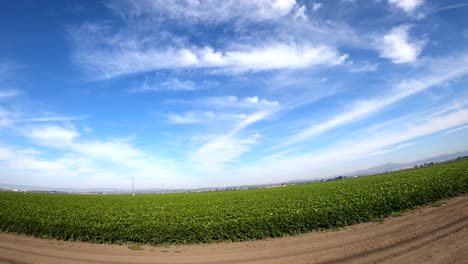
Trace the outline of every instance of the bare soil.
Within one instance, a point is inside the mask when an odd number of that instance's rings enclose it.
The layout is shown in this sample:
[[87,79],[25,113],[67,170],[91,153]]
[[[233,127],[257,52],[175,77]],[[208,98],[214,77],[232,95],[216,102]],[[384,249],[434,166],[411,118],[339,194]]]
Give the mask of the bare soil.
[[235,243],[225,243],[198,245],[187,245],[164,247],[155,247],[144,245],[120,245],[98,244],[40,239],[27,236],[0,233],[0,263],[416,263],[468,263],[468,194],[440,202],[440,203],[404,213],[400,216],[387,218],[382,222],[374,222],[355,225],[336,231],[311,232],[307,234],[272,239]]

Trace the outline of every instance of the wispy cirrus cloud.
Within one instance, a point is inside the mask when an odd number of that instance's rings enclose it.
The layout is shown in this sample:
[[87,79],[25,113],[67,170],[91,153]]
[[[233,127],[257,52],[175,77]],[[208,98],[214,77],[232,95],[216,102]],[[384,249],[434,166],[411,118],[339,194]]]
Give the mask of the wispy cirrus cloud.
[[158,0],[152,1],[145,0],[143,1],[122,1],[118,3],[109,3],[108,5],[125,19],[129,19],[144,16],[153,16],[168,15],[174,19],[182,20],[186,23],[224,23],[233,20],[261,21],[270,20],[274,20],[291,14],[295,9],[299,8],[295,0],[273,0],[275,1],[261,0],[246,1],[240,0],[229,0],[220,2],[211,0],[205,1],[191,1],[187,0],[179,1],[162,1]]
[[[409,80],[402,81],[385,96],[356,102],[351,108],[346,111],[331,117],[325,121],[318,124],[314,124],[289,137],[281,143],[272,147],[272,149],[281,148],[303,142],[315,136],[335,128],[360,120],[404,99],[415,94],[458,77],[468,74],[468,56],[464,55],[463,57],[454,60],[450,59],[453,69],[440,68],[436,73],[432,72],[426,76]],[[440,62],[440,65],[444,66],[445,62]]]
[[0,61],[0,81],[4,81],[12,78],[21,67],[19,64],[7,60],[4,60]]
[[[200,107],[207,106],[213,109],[219,109],[215,112],[188,112],[181,115],[177,115],[173,114],[168,117],[170,122],[177,124],[194,124],[205,123],[210,121],[230,120],[224,125],[231,128],[227,132],[217,133],[209,137],[204,137],[204,141],[197,140],[195,149],[189,153],[189,161],[196,169],[204,172],[208,172],[212,175],[223,172],[226,164],[236,162],[243,155],[253,150],[255,145],[259,144],[261,136],[259,133],[249,132],[245,132],[246,129],[254,124],[270,118],[281,109],[279,102],[269,100],[255,96],[240,98],[236,96],[225,96],[221,97],[207,97],[191,103]],[[240,113],[236,110],[243,110]]]
[[182,113],[170,113],[165,116],[170,124],[197,124],[214,122],[227,121],[246,119],[249,116],[242,112],[239,113],[235,112],[224,112],[202,111],[190,111]]
[[3,99],[17,96],[21,94],[22,92],[18,90],[0,90],[0,100]]
[[[230,174],[224,179],[227,184],[234,184],[234,182],[241,180],[249,184],[258,184],[266,181],[273,182],[289,181],[291,175],[295,175],[296,179],[305,179],[310,180],[323,178],[338,175],[362,168],[362,163],[356,161],[375,153],[382,155],[389,154],[381,152],[389,149],[396,150],[411,147],[412,142],[407,142],[414,139],[441,132],[468,122],[468,109],[464,108],[457,111],[438,116],[439,117],[424,118],[405,124],[398,124],[393,126],[389,129],[370,134],[364,134],[359,138],[357,138],[352,141],[347,140],[334,144],[319,152],[311,152],[285,156],[280,152],[276,153],[280,156],[274,159],[273,164],[269,157],[252,165],[239,168],[234,168]],[[467,147],[465,143],[456,151],[460,151]],[[374,164],[370,163],[365,166],[375,166],[381,164]],[[338,160],[341,166],[336,166]]]
[[21,118],[15,119],[14,122],[19,123],[25,123],[32,122],[30,123],[39,122],[50,122],[63,121],[67,121],[82,120],[87,118],[88,117],[80,116],[74,116],[76,117],[70,116],[45,116],[41,117],[37,117]]
[[215,96],[200,98],[194,101],[195,104],[203,105],[215,107],[228,108],[249,108],[253,109],[258,108],[274,108],[279,106],[281,104],[277,101],[269,100],[265,98],[260,98],[257,96],[253,96],[241,98],[236,96],[231,95],[229,96]]
[[99,78],[107,79],[123,75],[148,72],[166,69],[204,69],[215,70],[211,73],[226,74],[238,74],[248,72],[254,72],[284,69],[298,69],[316,66],[334,66],[343,64],[349,55],[342,54],[332,47],[323,45],[284,43],[270,43],[259,46],[247,46],[238,49],[216,50],[209,46],[192,48],[179,48],[169,47],[165,48],[122,47],[110,47],[103,49],[80,50],[76,56],[77,62],[86,68],[98,74]]
[[[292,0],[264,1],[245,1],[229,0],[222,3],[215,1],[194,2],[190,1],[176,1],[171,4],[161,1],[123,1],[106,4],[121,20],[121,27],[114,27],[108,22],[85,23],[69,29],[72,42],[75,47],[73,56],[76,63],[86,70],[96,79],[106,79],[135,74],[161,70],[205,70],[210,73],[222,75],[252,73],[276,70],[301,69],[316,66],[335,66],[343,64],[349,56],[345,53],[340,52],[330,39],[334,39],[338,36],[347,35],[338,39],[350,41],[353,29],[332,23],[309,22],[308,10],[305,4],[299,4]],[[238,35],[234,41],[219,36],[194,42],[196,33],[189,26],[194,23],[209,27],[218,24],[223,24],[227,31]],[[262,27],[262,31],[252,31],[247,28],[259,22],[265,23],[269,27]],[[174,31],[164,23],[177,25],[178,30]],[[316,2],[316,11],[321,5]],[[151,86],[151,90],[158,89]]]
[[152,81],[146,78],[142,84],[129,90],[130,93],[144,93],[153,92],[176,91],[193,91],[202,88],[201,85],[197,87],[195,83],[191,81],[183,80],[176,78],[171,78],[162,82]]
[[256,134],[243,138],[237,137],[231,134],[219,136],[199,147],[191,156],[191,161],[201,166],[205,172],[221,172],[224,164],[237,161],[238,158],[245,153],[251,151],[253,146],[258,143],[258,139],[260,136]]
[[365,72],[373,72],[378,70],[379,65],[376,63],[369,63],[363,62],[365,63],[354,64],[356,63],[351,64],[349,71],[352,72],[358,73]]
[[199,166],[201,166],[205,171],[218,172],[216,173],[222,172],[224,164],[236,161],[243,154],[252,150],[253,145],[258,144],[259,142],[260,135],[256,133],[246,137],[239,136],[239,132],[251,125],[267,118],[273,113],[269,112],[257,112],[248,116],[243,120],[235,124],[231,130],[227,133],[216,136],[199,146],[191,155],[190,160]]
[[231,96],[215,96],[203,97],[192,100],[186,100],[170,101],[171,104],[181,105],[192,108],[192,110],[177,113],[177,111],[162,115],[172,124],[198,124],[217,123],[224,121],[238,122],[240,120],[248,120],[251,115],[260,112],[266,112],[271,113],[279,111],[282,108],[279,102],[256,96],[239,97],[230,95]]
[[0,108],[0,129],[12,126],[14,123],[14,114],[11,112],[1,107]]
[[[12,127],[18,124],[31,123],[36,123],[43,122],[41,123],[52,122],[61,122],[79,120],[85,119],[88,117],[82,116],[60,116],[47,114],[39,117],[36,113],[29,113],[15,109],[10,109],[13,107],[8,107],[8,104],[5,103],[6,107],[0,107],[0,127]],[[0,100],[7,103],[11,103],[12,99],[16,99],[20,100],[23,99],[24,92],[20,90],[14,89],[2,89],[0,92]]]
[[359,157],[359,158],[363,158],[365,157],[381,155],[396,151],[401,149],[404,148],[412,146],[417,144],[414,142],[410,142],[401,144],[398,145],[390,148],[386,148],[382,149],[367,153]]
[[215,116],[213,112],[205,111],[207,112],[187,112],[182,114],[178,114],[172,113],[166,115],[167,119],[168,119],[169,123],[176,124],[192,124],[201,123],[207,120],[207,119],[211,119]]
[[448,130],[444,133],[451,134],[449,133],[453,133],[463,130],[468,129],[468,125],[462,125],[464,126],[460,126],[453,129]]
[[[179,189],[183,183],[198,183],[189,187],[270,182],[331,175],[362,164],[394,162],[399,159],[408,159],[468,146],[463,140],[466,133],[466,91],[468,57],[464,45],[466,24],[462,19],[464,4],[442,5],[421,0],[381,0],[363,5],[360,1],[248,0],[205,1],[177,0],[118,1],[88,2],[80,7],[81,16],[67,18],[67,12],[56,12],[66,25],[66,43],[54,33],[50,40],[72,54],[56,53],[45,56],[25,56],[11,44],[4,45],[2,53],[22,61],[25,71],[18,75],[13,64],[0,60],[0,172],[2,182],[59,182],[74,186],[126,186],[130,175],[140,177],[144,184],[174,183]],[[44,13],[39,4],[30,19],[40,21]],[[11,43],[25,43],[23,39],[11,33]],[[68,57],[82,72],[69,69]],[[60,62],[62,67],[39,67],[48,61],[50,65]],[[41,44],[42,39],[31,36],[31,45]],[[3,19],[10,24],[18,23],[13,15]],[[67,6],[57,2],[57,10],[66,11]],[[14,88],[22,89],[24,96],[15,95]],[[232,174],[233,181],[224,180]]]
[[205,80],[196,82],[191,80],[186,80],[179,78],[170,78],[162,79],[158,78],[146,77],[143,81],[128,90],[129,93],[140,94],[148,93],[175,92],[190,92],[209,89],[219,84],[218,82],[211,80]]

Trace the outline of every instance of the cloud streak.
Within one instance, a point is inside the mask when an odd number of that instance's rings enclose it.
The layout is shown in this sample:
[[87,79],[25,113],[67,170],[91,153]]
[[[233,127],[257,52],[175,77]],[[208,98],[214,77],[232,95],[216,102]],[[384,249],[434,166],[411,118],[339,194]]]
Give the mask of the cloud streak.
[[315,136],[335,128],[358,121],[379,111],[408,97],[442,83],[467,74],[468,72],[468,57],[464,56],[453,63],[454,69],[443,69],[436,74],[416,79],[404,81],[402,82],[384,97],[355,102],[354,106],[346,111],[337,115],[333,116],[327,120],[321,123],[312,125],[293,135],[281,143],[271,149],[281,148],[303,142]]
[[286,69],[300,69],[315,66],[333,66],[342,65],[346,60],[348,55],[340,53],[333,48],[322,45],[271,43],[260,47],[254,46],[224,51],[218,51],[208,46],[200,48],[177,48],[169,47],[165,49],[134,47],[129,48],[121,47],[110,47],[100,50],[81,50],[76,57],[78,62],[105,79],[112,78],[123,75],[142,73],[166,69],[207,69],[216,74],[235,74]]
[[15,97],[21,94],[21,91],[15,90],[0,90],[0,100],[7,98]]
[[205,1],[194,1],[186,0],[178,1],[172,0],[168,1],[152,0],[153,1],[145,0],[141,1],[124,1],[117,3],[112,3],[108,5],[125,19],[134,19],[137,17],[156,17],[163,14],[168,15],[173,19],[182,20],[186,23],[225,23],[233,20],[252,21],[257,22],[262,21],[275,20],[290,14],[299,7],[294,0],[276,0],[272,1],[266,0],[253,0],[249,1],[239,0],[228,0],[220,2],[211,0]]
[[205,171],[209,171],[214,174],[223,172],[224,164],[234,162],[245,153],[251,151],[253,146],[259,143],[260,135],[256,133],[247,137],[241,138],[239,135],[240,132],[253,124],[266,119],[272,115],[274,111],[259,111],[248,116],[240,122],[236,123],[228,133],[216,136],[200,146],[191,154],[191,161],[200,166]]
[[[202,87],[196,87],[196,84],[194,82],[185,80],[180,80],[177,78],[172,78],[165,81],[160,82],[152,81],[148,80],[150,79],[145,79],[142,84],[129,90],[130,93],[142,93],[157,92],[161,92],[190,91],[194,91]],[[203,86],[207,86],[204,83]]]
[[[268,155],[263,161],[258,161],[253,165],[235,169],[224,179],[227,184],[233,184],[237,181],[242,181],[248,184],[258,184],[264,182],[282,182],[290,180],[290,175],[294,175],[296,179],[306,179],[308,180],[319,179],[338,175],[359,169],[362,169],[362,163],[358,161],[373,154],[378,153],[386,148],[398,145],[390,149],[396,150],[409,147],[411,143],[404,143],[411,140],[425,136],[435,134],[450,128],[458,126],[468,122],[468,110],[467,108],[435,117],[418,120],[410,124],[401,124],[394,126],[390,129],[373,134],[366,134],[350,142],[348,140],[334,144],[319,152],[311,152],[289,156],[282,156],[282,152],[279,152],[279,157],[272,162]],[[375,166],[380,164],[372,164],[366,166]],[[381,155],[386,154],[382,152]]]
[[463,125],[465,126],[462,126],[452,129],[446,131],[445,133],[448,134],[454,133],[462,130],[468,129],[468,125]]

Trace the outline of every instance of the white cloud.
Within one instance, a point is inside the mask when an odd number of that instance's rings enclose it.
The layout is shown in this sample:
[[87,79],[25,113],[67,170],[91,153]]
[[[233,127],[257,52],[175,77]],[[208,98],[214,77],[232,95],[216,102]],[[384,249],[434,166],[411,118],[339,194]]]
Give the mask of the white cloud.
[[276,153],[268,155],[264,157],[264,160],[274,160],[282,158],[288,154],[296,151],[300,149],[299,147],[295,147],[295,148],[286,149],[286,150]]
[[305,5],[302,5],[302,6],[298,8],[295,12],[295,18],[303,21],[308,21],[309,19],[306,13],[307,11],[307,9]]
[[0,128],[2,128],[9,127],[14,124],[13,118],[14,119],[13,115],[14,114],[1,107],[0,108]]
[[[349,56],[339,51],[337,47],[349,45],[370,48],[369,42],[348,25],[340,22],[322,21],[317,17],[308,18],[306,5],[297,3],[293,0],[276,1],[266,0],[230,0],[224,1],[124,1],[108,3],[112,10],[123,18],[122,25],[117,27],[106,21],[85,24],[69,29],[74,47],[74,61],[86,70],[92,79],[106,79],[127,75],[167,69],[203,69],[212,74],[239,74],[264,71],[288,69],[300,69],[316,66],[335,66],[343,64]],[[201,31],[193,31],[194,24],[207,23],[202,27],[207,29],[215,27],[220,23],[226,32],[234,32],[235,39],[230,39],[233,34],[229,33],[225,36],[210,37],[201,43],[195,43],[191,40],[200,37]],[[149,85],[149,91],[160,87]],[[259,30],[252,30],[253,27],[261,26]],[[319,8],[320,3],[315,3],[315,9]],[[337,45],[337,43],[348,43],[345,45]],[[179,26],[172,27],[173,23]]]
[[192,161],[202,165],[203,170],[210,171],[214,169],[220,169],[219,166],[225,163],[232,162],[236,161],[238,157],[247,152],[251,150],[253,145],[258,143],[257,138],[259,136],[253,136],[242,139],[240,139],[231,134],[226,135],[218,137],[200,146],[192,156]]
[[468,125],[463,125],[465,126],[461,126],[450,130],[448,130],[444,133],[449,134],[453,133],[463,130],[468,129]]
[[165,115],[169,123],[174,124],[196,124],[212,122],[218,122],[226,120],[234,120],[236,121],[242,119],[246,119],[247,115],[243,113],[216,112],[208,111],[190,111],[180,114],[172,113]]
[[0,107],[0,128],[4,128],[7,127],[11,128],[18,124],[23,123],[39,123],[44,122],[63,121],[67,121],[80,120],[85,119],[85,117],[81,117],[59,116],[47,116],[41,117],[21,118],[22,114],[18,112],[13,112],[9,110]]
[[23,135],[36,144],[60,149],[83,155],[87,158],[98,159],[112,161],[122,161],[140,156],[141,155],[140,151],[131,146],[129,143],[124,140],[116,140],[100,141],[96,140],[92,141],[87,141],[80,139],[80,134],[73,128],[68,128],[56,125],[48,125],[30,126],[24,129]]
[[124,18],[128,16],[134,17],[167,15],[173,19],[181,20],[187,23],[221,23],[233,20],[261,21],[268,20],[274,20],[286,16],[293,10],[296,5],[295,0],[231,0],[219,1],[213,0],[201,1],[181,0],[183,1],[172,0],[168,1],[158,0],[151,1],[145,0],[143,1],[125,1],[117,3],[111,3],[110,7],[123,16]]
[[72,129],[69,129],[58,126],[50,125],[42,125],[40,126],[36,126],[24,132],[25,136],[30,139],[37,144],[56,147],[63,148],[69,147],[72,144],[73,140],[79,136],[79,133]]
[[25,118],[19,118],[14,120],[14,122],[18,123],[19,122],[25,123],[23,122],[45,122],[64,121],[69,121],[80,120],[85,119],[85,117],[81,117],[63,116],[45,116],[47,117],[43,117]]
[[[129,189],[131,183],[130,179],[133,175],[137,180],[137,188],[154,188],[155,181],[159,187],[161,183],[175,187],[190,187],[190,180],[181,176],[176,170],[177,164],[170,160],[159,159],[152,155],[138,150],[126,143],[113,141],[79,145],[79,152],[64,152],[61,157],[44,159],[36,152],[26,151],[10,147],[0,146],[0,170],[3,174],[4,180],[16,184],[53,187],[84,188],[122,188]],[[106,162],[104,167],[102,161]]]
[[245,103],[255,105],[270,106],[274,107],[279,105],[279,102],[275,101],[270,101],[266,99],[259,99],[259,97],[258,96],[254,96],[252,97],[247,97],[243,100]]
[[415,142],[410,142],[402,144],[401,144],[391,148],[386,148],[375,151],[368,153],[365,154],[361,156],[358,157],[361,158],[372,156],[381,155],[396,151],[400,149],[412,146],[416,144]]
[[0,148],[0,160],[5,160],[15,156],[15,153],[11,150],[8,148],[2,147],[4,148]]
[[262,120],[264,120],[272,115],[274,111],[260,111],[247,116],[245,119],[235,124],[231,130],[228,133],[216,136],[199,146],[192,154],[190,160],[205,172],[218,173],[222,173],[224,164],[236,161],[241,156],[245,153],[251,151],[253,146],[259,143],[258,139],[261,137],[258,133],[247,137],[240,137],[239,133],[246,128],[251,125]]
[[220,121],[218,120],[226,119],[238,121],[239,120],[243,120],[235,126],[242,126],[242,127],[234,130],[238,131],[256,121],[260,120],[273,113],[280,110],[280,103],[277,101],[273,101],[255,96],[240,98],[236,96],[215,96],[202,98],[192,101],[184,102],[193,105],[197,105],[202,108],[216,109],[216,111],[207,111],[189,112],[182,114],[171,114],[167,116],[171,123],[201,123],[210,119]]
[[70,150],[74,152],[79,153],[88,158],[100,160],[106,160],[116,162],[123,162],[125,164],[129,162],[142,156],[142,153],[127,142],[120,140],[112,140],[108,141],[85,141],[75,142],[71,145]]
[[101,78],[110,78],[122,75],[153,71],[163,69],[203,68],[217,70],[212,73],[234,74],[283,69],[297,69],[320,65],[325,66],[343,65],[348,56],[340,53],[336,50],[327,46],[306,44],[288,44],[274,43],[269,45],[245,47],[237,50],[217,51],[210,47],[196,48],[184,48],[180,49],[168,48],[164,50],[158,49],[147,49],[139,47],[124,48],[112,47],[102,50],[85,50],[77,54],[77,60],[87,68],[99,74]]
[[170,123],[175,124],[189,124],[200,123],[203,121],[202,120],[198,114],[193,112],[189,112],[182,115],[180,114],[176,114],[172,113],[167,115],[167,118]]
[[267,99],[263,98],[259,98],[258,96],[254,96],[242,98],[235,96],[215,96],[211,97],[207,97],[195,100],[195,102],[190,103],[195,103],[200,105],[213,107],[226,108],[232,108],[263,109],[267,109],[279,107],[280,103],[277,101],[271,101]]
[[167,120],[168,118],[169,123],[176,124],[191,124],[200,123],[201,121],[199,118],[194,115],[190,113],[183,115],[171,113],[167,115]]
[[[14,111],[0,107],[0,128],[11,127],[18,123],[27,123],[40,122],[63,121],[69,121],[85,119],[85,117],[56,116],[52,116],[34,117],[24,118],[24,113],[18,110]],[[24,93],[19,90],[0,90],[0,100],[18,96]]]
[[265,119],[267,118],[274,113],[274,110],[270,111],[262,111],[256,112],[248,116],[243,120],[234,126],[233,130],[228,134],[233,135],[235,134],[241,130],[251,125],[252,124]]
[[247,103],[251,103],[256,104],[259,102],[259,98],[256,96],[252,97],[249,97],[245,98],[245,100]]
[[312,8],[313,11],[315,12],[322,8],[322,3],[316,2],[318,3],[313,3]]
[[366,63],[356,64],[352,63],[350,68],[350,72],[360,73],[361,72],[373,72],[377,70],[379,66],[378,64],[374,63]]
[[396,64],[414,62],[417,58],[423,49],[425,45],[425,41],[411,39],[409,35],[410,25],[402,25],[392,29],[388,34],[384,35],[377,45],[379,45],[378,49],[380,50],[380,57],[385,58],[390,60]]
[[160,92],[165,91],[192,91],[196,90],[195,83],[191,81],[181,80],[177,78],[171,78],[161,82],[152,81],[146,78],[143,83],[137,87],[130,89],[129,92],[134,93]]
[[[66,187],[76,187],[69,185],[74,182],[79,182],[81,186],[92,187],[99,183],[99,187],[124,187],[126,179],[132,175],[138,178],[141,183],[153,183],[157,181],[175,186],[182,177],[177,171],[177,163],[170,159],[161,159],[154,154],[135,147],[128,139],[92,140],[83,139],[75,128],[47,124],[49,125],[30,125],[22,128],[24,136],[29,139],[35,144],[52,148],[62,151],[58,158],[46,158],[42,155],[49,151],[39,152],[33,149],[24,149],[0,146],[0,171],[9,177],[21,176],[11,181],[21,184],[35,185],[39,184],[54,187],[57,183],[62,184],[66,183]],[[185,177],[183,182],[190,183]],[[40,181],[36,180],[39,175]]]
[[408,13],[412,13],[413,11],[424,3],[424,0],[388,0],[389,4],[401,9]]
[[6,98],[14,97],[20,95],[21,93],[20,91],[16,90],[0,90],[0,100]]
[[261,71],[267,70],[304,68],[316,65],[338,65],[343,63],[346,59],[348,55],[340,55],[337,51],[326,46],[296,45],[274,44],[275,45],[266,46],[259,48],[251,48],[245,51],[229,51],[224,54],[216,53],[210,49],[204,49],[207,54],[217,54],[220,56],[222,63],[218,64],[219,67],[224,68],[230,72]]

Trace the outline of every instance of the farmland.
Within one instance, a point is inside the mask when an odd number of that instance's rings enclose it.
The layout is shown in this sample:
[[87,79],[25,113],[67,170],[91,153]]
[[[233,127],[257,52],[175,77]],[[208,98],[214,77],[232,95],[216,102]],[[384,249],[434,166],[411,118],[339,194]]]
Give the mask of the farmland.
[[445,198],[468,192],[468,159],[455,162],[367,177],[320,183],[308,184],[277,188],[236,191],[155,195],[105,195],[101,196],[91,195],[0,193],[0,230],[10,232],[28,234],[39,237],[67,240],[77,240],[104,243],[117,243],[136,242],[154,244],[184,244],[223,241],[241,241],[301,233],[313,230],[333,228],[382,218],[396,212],[426,204]]

